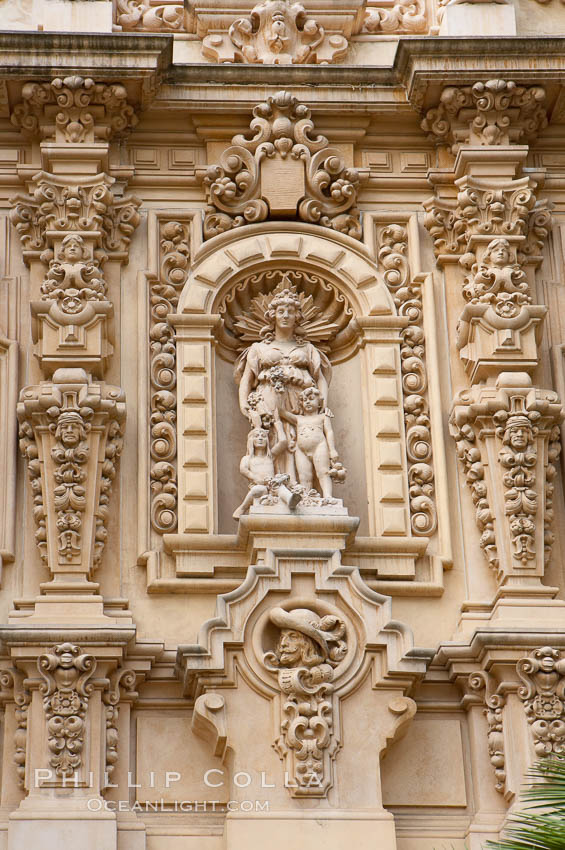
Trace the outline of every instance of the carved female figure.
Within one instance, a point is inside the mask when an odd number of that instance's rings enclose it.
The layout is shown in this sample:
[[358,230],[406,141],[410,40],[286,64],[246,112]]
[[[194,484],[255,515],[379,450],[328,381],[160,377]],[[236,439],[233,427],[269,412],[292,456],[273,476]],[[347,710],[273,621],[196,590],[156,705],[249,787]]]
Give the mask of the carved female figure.
[[[265,323],[259,332],[260,339],[243,352],[236,364],[235,377],[239,385],[239,403],[241,411],[249,420],[253,428],[261,427],[266,416],[270,424],[276,417],[277,409],[284,409],[296,414],[299,410],[298,397],[305,388],[314,387],[318,388],[324,408],[327,403],[328,384],[331,377],[331,368],[327,357],[311,342],[305,339],[306,331],[301,326],[304,319],[302,308],[303,300],[284,274],[281,282],[267,300],[263,318]],[[284,426],[288,447],[275,460],[275,472],[289,474],[292,483],[296,482],[294,455],[297,431],[292,423],[286,422]]]

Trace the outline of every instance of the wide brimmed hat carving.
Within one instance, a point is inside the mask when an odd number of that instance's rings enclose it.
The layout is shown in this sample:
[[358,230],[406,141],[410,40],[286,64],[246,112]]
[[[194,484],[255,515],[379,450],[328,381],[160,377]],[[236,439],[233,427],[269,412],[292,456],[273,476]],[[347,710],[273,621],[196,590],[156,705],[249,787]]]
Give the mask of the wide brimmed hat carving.
[[297,631],[309,637],[319,646],[323,653],[324,660],[333,665],[338,664],[346,654],[347,646],[345,639],[345,624],[343,620],[335,615],[326,615],[320,619],[319,615],[309,609],[295,609],[288,611],[276,606],[270,613],[270,619],[279,628]]

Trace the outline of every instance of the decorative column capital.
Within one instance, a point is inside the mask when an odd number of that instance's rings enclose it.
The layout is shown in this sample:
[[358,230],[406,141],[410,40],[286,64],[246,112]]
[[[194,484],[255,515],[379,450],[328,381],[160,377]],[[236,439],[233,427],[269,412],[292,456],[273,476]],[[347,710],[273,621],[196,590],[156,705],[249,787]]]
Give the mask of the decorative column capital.
[[124,86],[118,83],[97,82],[93,79],[74,75],[62,78],[57,77],[48,82],[28,82],[22,87],[22,101],[14,107],[11,116],[11,123],[28,136],[38,136],[44,141],[73,144],[108,140],[125,135],[136,125],[138,120],[128,100],[127,92]]
[[512,81],[493,79],[485,82],[479,81],[471,86],[449,86],[444,88],[437,107],[429,109],[420,126],[436,144],[449,146],[454,154],[463,145],[501,145],[531,143],[548,124],[545,89],[541,86],[521,86]]

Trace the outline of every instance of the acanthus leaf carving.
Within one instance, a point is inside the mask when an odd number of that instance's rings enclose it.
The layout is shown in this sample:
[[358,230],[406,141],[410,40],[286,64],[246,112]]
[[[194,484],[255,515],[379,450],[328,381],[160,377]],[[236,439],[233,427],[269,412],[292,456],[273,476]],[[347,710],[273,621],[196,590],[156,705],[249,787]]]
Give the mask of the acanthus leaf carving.
[[[360,176],[357,169],[346,167],[342,152],[329,146],[326,137],[311,137],[314,128],[309,109],[283,90],[254,108],[250,129],[255,133],[250,140],[238,134],[232,140],[232,145],[223,152],[219,164],[209,167],[204,180],[210,205],[205,216],[204,235],[207,239],[232,228],[263,221],[269,218],[296,216],[303,221],[319,224],[361,239],[360,214],[355,205]],[[281,184],[285,186],[285,193],[280,192]]]
[[[519,372],[514,378],[508,373],[502,376],[497,387],[477,387],[461,393],[456,398],[451,417],[451,428],[475,506],[477,524],[481,532],[480,545],[502,584],[513,576],[528,575],[542,576],[551,554],[552,530],[551,532],[554,463],[559,453],[557,426],[563,415],[557,395],[553,392],[532,388],[528,376]],[[504,513],[496,513],[492,505],[502,505]]]
[[506,145],[510,143],[531,142],[548,123],[544,88],[540,86],[519,86],[512,81],[493,79],[485,82],[479,81],[473,85],[460,87],[450,86],[443,89],[438,106],[428,111],[421,125],[423,130],[428,133],[432,140],[440,144],[449,145],[454,153],[464,144],[477,145]]
[[217,62],[239,62],[255,64],[329,64],[337,62],[344,58],[349,47],[346,36],[335,32],[327,33],[317,20],[309,15],[299,2],[291,3],[281,0],[265,0],[253,8],[249,16],[235,20],[231,25],[227,35],[211,34],[203,38],[202,51],[205,57]]
[[105,543],[109,501],[116,464],[122,449],[122,424],[125,418],[124,396],[120,389],[100,382],[92,382],[81,368],[55,371],[52,382],[47,381],[37,387],[23,388],[18,406],[21,450],[28,461],[28,470],[34,496],[34,515],[38,528],[36,536],[41,556],[52,572],[74,572],[89,576],[99,563]]
[[126,87],[118,83],[98,83],[91,78],[84,78],[78,75],[62,78],[56,77],[50,82],[29,82],[24,85],[22,91],[22,101],[14,107],[11,117],[12,124],[26,135],[40,135],[44,140],[53,139],[72,144],[102,140],[121,136],[130,131],[138,122],[133,107],[128,103]]
[[365,13],[362,31],[371,34],[410,33],[422,33],[427,32],[429,25],[426,12],[425,0],[391,0],[387,2],[382,0],[374,5],[369,3]]
[[160,534],[174,531],[177,527],[176,410],[176,344],[173,330],[167,320],[168,315],[176,312],[179,296],[187,277],[190,259],[190,237],[188,224],[172,220],[162,223],[160,233],[160,277],[150,285],[150,381],[151,387],[150,450],[152,463],[150,474],[151,503],[150,516],[152,528]]
[[409,324],[402,330],[401,360],[404,415],[406,431],[406,450],[408,466],[411,524],[412,534],[429,536],[436,530],[437,524],[430,414],[427,392],[427,374],[425,358],[425,334],[423,324],[422,284],[411,280],[407,255],[408,235],[405,226],[392,224],[380,229],[378,237],[379,246],[378,255],[379,261],[384,270],[383,277],[394,298],[399,314],[408,318]]
[[532,651],[529,656],[519,660],[516,669],[522,684],[518,690],[518,695],[524,704],[526,715],[532,731],[535,753],[538,758],[553,755],[562,755],[565,751],[565,658],[561,650],[546,646]]
[[277,673],[281,696],[281,734],[274,746],[280,758],[286,763],[288,776],[292,777],[291,794],[296,797],[324,797],[333,783],[332,764],[339,747],[333,680],[335,669],[346,655],[347,647],[346,622],[334,615],[320,616],[310,609],[295,609],[288,611],[281,608],[273,608],[270,613],[270,621],[281,630],[275,650],[265,654],[263,661],[267,669]]
[[156,4],[150,0],[117,0],[116,13],[116,19],[118,27],[125,31],[172,32],[181,32],[186,30],[186,14],[183,4],[173,0],[164,0],[160,3]]
[[83,653],[79,646],[66,642],[54,647],[37,658],[37,668],[44,681],[41,689],[47,726],[47,745],[50,752],[49,765],[54,769],[56,776],[62,779],[76,773],[82,765],[82,751],[84,746],[86,714],[90,695],[94,687],[89,681],[96,670],[96,660],[93,655]]

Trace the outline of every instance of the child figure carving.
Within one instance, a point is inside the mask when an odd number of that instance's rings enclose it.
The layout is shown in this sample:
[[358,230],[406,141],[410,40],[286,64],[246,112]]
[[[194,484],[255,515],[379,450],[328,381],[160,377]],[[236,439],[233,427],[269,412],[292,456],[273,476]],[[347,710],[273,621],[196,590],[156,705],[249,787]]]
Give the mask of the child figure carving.
[[295,461],[300,485],[309,491],[314,487],[314,474],[318,480],[324,502],[328,504],[334,503],[333,494],[333,479],[344,480],[345,471],[339,462],[330,418],[332,414],[324,405],[324,400],[319,390],[315,387],[305,388],[300,394],[298,400],[299,414],[281,408],[280,416],[296,426],[296,440]]

